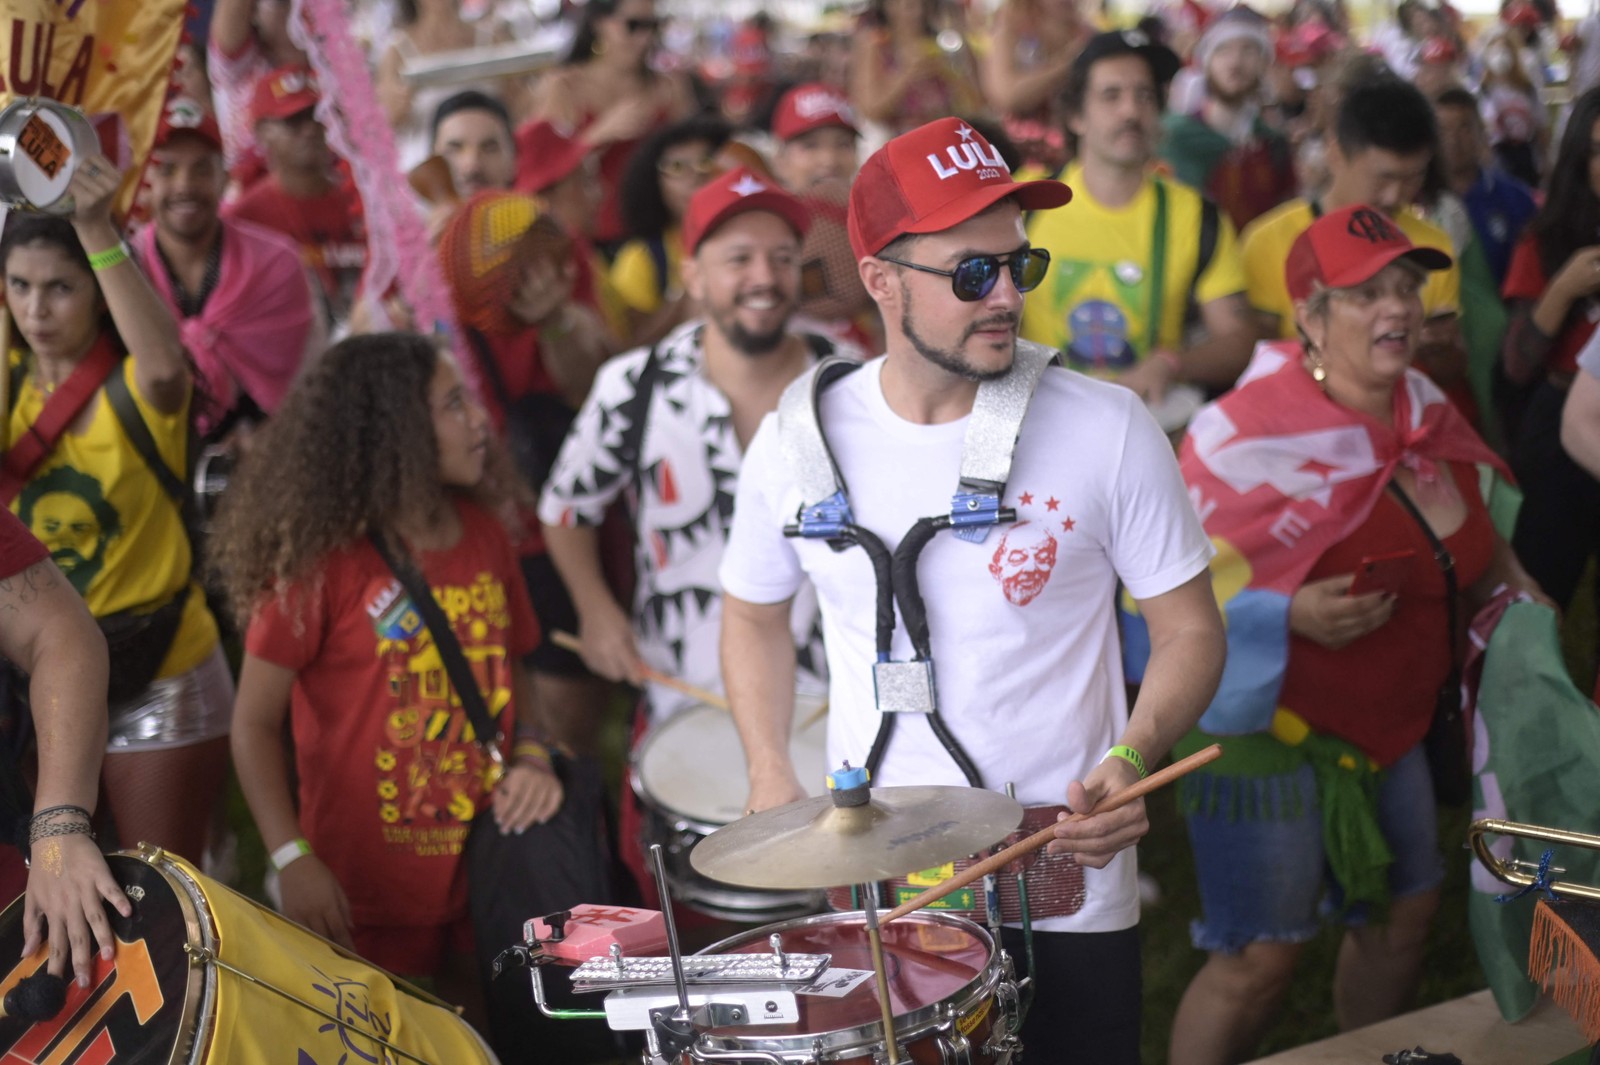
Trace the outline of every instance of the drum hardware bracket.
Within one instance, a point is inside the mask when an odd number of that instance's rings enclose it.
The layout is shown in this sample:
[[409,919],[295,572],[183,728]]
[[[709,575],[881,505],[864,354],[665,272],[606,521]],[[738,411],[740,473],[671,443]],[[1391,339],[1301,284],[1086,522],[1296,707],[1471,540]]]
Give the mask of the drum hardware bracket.
[[[769,1024],[796,1024],[800,1019],[798,1000],[794,991],[759,987],[746,988],[720,987],[692,995],[689,1011],[683,1017],[674,995],[646,989],[627,989],[607,995],[604,1017],[613,1031],[659,1031],[664,1049],[670,1054],[683,1052],[703,1029]],[[676,1046],[680,1036],[686,1036],[687,1042]]]
[[605,1020],[607,1015],[603,1010],[554,1009],[549,1006],[545,993],[542,976],[543,967],[555,961],[540,950],[517,944],[503,950],[493,961],[491,979],[498,979],[505,970],[516,967],[526,967],[529,971],[533,998],[542,1015],[559,1020],[577,1019],[586,1020]]
[[[209,948],[186,943],[184,949],[194,963],[201,965],[213,965],[294,1003],[332,1023],[341,1029],[350,1031],[356,1038],[369,1040],[391,1054],[422,1065],[437,1065],[396,1046],[379,1036],[350,1023],[305,1000],[224,961]],[[455,1007],[445,1007],[454,1012]],[[428,996],[432,1002],[439,1001]]]
[[917,661],[882,661],[872,664],[876,706],[881,712],[930,714],[936,709],[934,667],[931,659]]

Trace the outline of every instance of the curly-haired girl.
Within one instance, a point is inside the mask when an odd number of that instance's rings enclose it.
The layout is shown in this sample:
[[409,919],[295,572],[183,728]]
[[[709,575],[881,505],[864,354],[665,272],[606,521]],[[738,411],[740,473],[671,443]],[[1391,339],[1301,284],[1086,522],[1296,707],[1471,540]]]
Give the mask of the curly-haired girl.
[[[437,977],[441,992],[463,1002],[476,1001],[461,852],[474,815],[488,802],[502,831],[519,831],[552,815],[562,801],[561,785],[537,750],[516,759],[491,793],[490,764],[479,749],[430,633],[370,538],[419,568],[447,616],[495,714],[510,708],[524,725],[534,716],[521,659],[539,636],[507,530],[496,515],[507,512],[514,479],[490,436],[484,411],[465,390],[453,360],[419,335],[378,334],[347,338],[310,366],[243,462],[220,515],[215,562],[233,607],[248,627],[235,716],[234,753],[242,789],[279,872],[285,914],[398,974]],[[287,713],[294,739],[299,808],[291,794],[281,729]]]

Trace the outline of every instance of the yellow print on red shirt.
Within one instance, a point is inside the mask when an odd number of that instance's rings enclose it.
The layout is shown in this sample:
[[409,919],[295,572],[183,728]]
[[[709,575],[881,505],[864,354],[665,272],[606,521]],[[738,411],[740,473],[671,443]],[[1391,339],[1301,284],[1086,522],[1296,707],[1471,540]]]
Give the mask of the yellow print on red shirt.
[[[376,589],[366,600],[378,639],[375,650],[387,669],[389,701],[384,708],[382,739],[374,761],[375,795],[387,842],[419,857],[458,853],[465,832],[485,798],[490,764],[477,743],[477,736],[452,685],[435,640],[397,581]],[[497,718],[512,701],[511,662],[505,643],[511,620],[506,589],[491,573],[483,572],[469,585],[436,585],[431,590],[450,623],[493,716]]]

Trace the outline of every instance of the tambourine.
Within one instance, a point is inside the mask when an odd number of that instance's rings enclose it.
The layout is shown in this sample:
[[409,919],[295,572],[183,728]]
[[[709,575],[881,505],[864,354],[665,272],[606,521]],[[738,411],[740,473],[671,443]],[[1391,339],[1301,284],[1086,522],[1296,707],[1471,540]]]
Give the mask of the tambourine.
[[11,208],[38,211],[55,215],[70,215],[75,205],[67,190],[72,176],[81,162],[99,150],[98,134],[83,112],[52,99],[35,97],[15,100],[0,110],[0,202]]

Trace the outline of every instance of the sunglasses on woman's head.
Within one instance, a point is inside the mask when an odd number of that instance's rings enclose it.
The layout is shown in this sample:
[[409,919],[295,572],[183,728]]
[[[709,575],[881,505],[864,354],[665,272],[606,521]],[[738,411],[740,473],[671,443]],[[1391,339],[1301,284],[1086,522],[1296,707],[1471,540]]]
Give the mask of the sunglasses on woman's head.
[[982,255],[963,259],[951,270],[940,269],[880,255],[883,260],[908,268],[950,278],[954,295],[961,301],[972,302],[987,297],[999,279],[1001,266],[1009,267],[1012,280],[1019,292],[1028,293],[1042,282],[1048,270],[1050,255],[1046,249],[1025,249],[1006,256]]
[[655,17],[632,17],[624,20],[624,25],[629,34],[656,33],[661,29],[662,19]]

